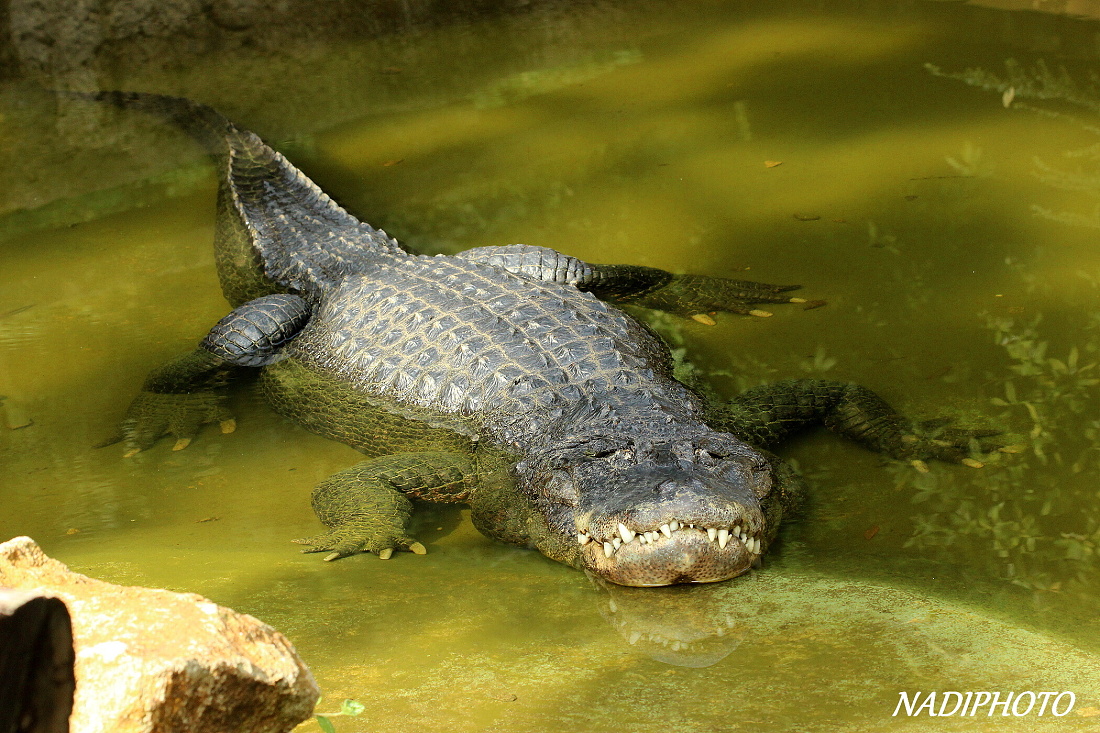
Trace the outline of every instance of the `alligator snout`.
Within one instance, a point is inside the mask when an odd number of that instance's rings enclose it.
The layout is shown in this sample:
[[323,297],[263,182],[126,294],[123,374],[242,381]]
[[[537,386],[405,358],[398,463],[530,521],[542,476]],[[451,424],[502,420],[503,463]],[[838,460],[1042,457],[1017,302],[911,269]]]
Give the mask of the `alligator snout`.
[[704,583],[722,581],[744,573],[752,567],[763,550],[762,535],[740,525],[718,529],[691,524],[682,524],[674,520],[655,530],[638,532],[619,522],[618,533],[612,537],[602,537],[579,533],[578,540],[583,546],[584,564],[588,569],[617,584],[631,586],[659,586],[683,583]]
[[755,565],[766,543],[764,515],[753,486],[723,475],[686,473],[672,468],[639,467],[629,476],[622,477],[607,499],[575,514],[584,567],[620,585],[643,586],[717,582],[740,575]]

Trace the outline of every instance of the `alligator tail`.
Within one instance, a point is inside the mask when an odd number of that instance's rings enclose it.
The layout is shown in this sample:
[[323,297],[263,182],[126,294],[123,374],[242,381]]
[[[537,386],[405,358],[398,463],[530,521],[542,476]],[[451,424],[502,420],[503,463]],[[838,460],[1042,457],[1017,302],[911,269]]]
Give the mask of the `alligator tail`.
[[55,92],[61,96],[104,103],[123,109],[141,111],[167,121],[199,142],[211,155],[220,156],[229,153],[229,138],[237,129],[230,120],[212,107],[184,98],[143,92],[101,91],[97,92]]
[[182,98],[149,93],[107,91],[91,93],[59,92],[64,96],[110,104],[120,108],[137,110],[161,118],[196,139],[216,160],[220,178],[215,252],[223,293],[233,306],[277,291],[311,295],[351,274],[362,272],[385,258],[405,254],[393,238],[346,212],[301,172],[253,133],[235,126],[228,118],[209,106]]

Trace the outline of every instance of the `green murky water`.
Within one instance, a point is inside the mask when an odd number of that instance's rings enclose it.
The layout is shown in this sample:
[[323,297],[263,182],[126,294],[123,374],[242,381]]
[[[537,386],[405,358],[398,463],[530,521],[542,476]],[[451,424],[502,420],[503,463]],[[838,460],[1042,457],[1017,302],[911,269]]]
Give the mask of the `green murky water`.
[[[298,74],[245,52],[209,55],[187,67],[118,69],[107,86],[186,94],[215,104],[277,145],[352,211],[425,252],[515,242],[552,246],[585,259],[799,284],[826,308],[778,307],[773,319],[720,318],[717,326],[663,324],[727,394],[768,379],[817,376],[862,382],[914,416],[950,416],[1004,428],[1021,448],[978,469],[934,464],[927,475],[817,434],[786,450],[812,482],[810,505],[754,576],[710,587],[640,591],[598,588],[579,572],[479,536],[461,509],[428,509],[418,521],[428,556],[358,557],[331,564],[298,553],[288,540],[318,531],[307,501],[312,484],[358,460],[354,452],[282,422],[246,386],[235,394],[236,434],[204,433],[184,452],[164,444],[131,460],[90,446],[108,435],[148,369],[192,346],[225,311],[212,264],[213,180],[179,136],[150,144],[151,124],[115,115],[86,129],[55,118],[48,98],[13,83],[0,95],[0,158],[13,171],[0,243],[0,538],[28,534],[72,568],[107,580],[193,591],[261,618],[290,635],[325,690],[324,711],[351,697],[367,706],[361,718],[335,720],[340,731],[880,730],[970,730],[1042,724],[1087,731],[1100,719],[1100,449],[1100,217],[1100,99],[1095,21],[937,3],[787,3],[780,7],[698,2],[664,6],[587,3],[313,47]],[[1065,718],[892,719],[900,690],[1074,690],[1078,705]]]

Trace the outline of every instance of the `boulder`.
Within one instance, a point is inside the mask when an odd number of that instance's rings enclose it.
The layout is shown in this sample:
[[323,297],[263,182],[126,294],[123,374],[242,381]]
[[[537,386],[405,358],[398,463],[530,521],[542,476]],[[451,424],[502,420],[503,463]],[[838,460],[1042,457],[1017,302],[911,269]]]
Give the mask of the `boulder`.
[[71,616],[75,653],[76,695],[70,722],[73,733],[157,733],[202,731],[206,733],[260,733],[288,731],[311,715],[320,693],[312,676],[285,636],[252,617],[215,604],[201,596],[140,587],[119,586],[69,571],[65,565],[48,557],[29,537],[18,537],[0,545],[0,586],[36,592],[63,600]]

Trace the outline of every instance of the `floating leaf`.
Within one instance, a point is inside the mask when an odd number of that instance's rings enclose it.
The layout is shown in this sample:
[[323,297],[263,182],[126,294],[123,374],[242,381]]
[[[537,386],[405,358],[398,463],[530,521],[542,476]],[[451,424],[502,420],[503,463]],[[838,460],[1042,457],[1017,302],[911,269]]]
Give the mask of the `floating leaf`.
[[336,733],[336,730],[333,724],[325,716],[317,715],[316,718],[319,726],[324,733]]
[[782,164],[782,161],[765,160],[764,163],[765,167],[769,168],[773,168],[778,166]]

